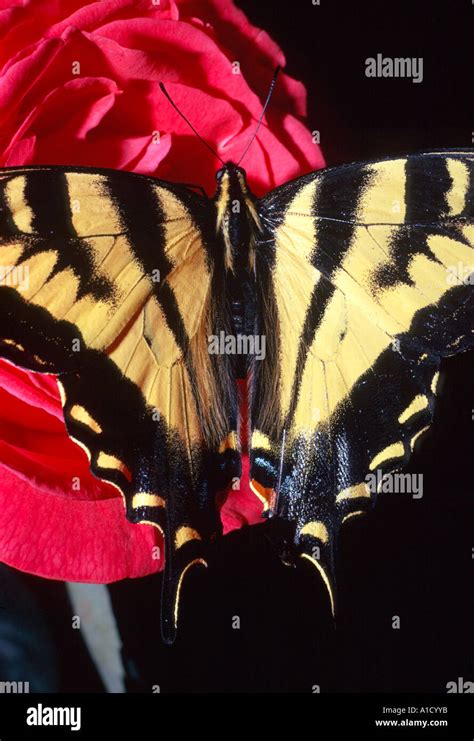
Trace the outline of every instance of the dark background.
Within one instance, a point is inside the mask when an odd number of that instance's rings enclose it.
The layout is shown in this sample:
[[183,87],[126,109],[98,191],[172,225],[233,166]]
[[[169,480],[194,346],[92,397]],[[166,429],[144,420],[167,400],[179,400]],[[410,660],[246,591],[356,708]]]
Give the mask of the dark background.
[[[150,692],[154,683],[163,691],[310,691],[318,684],[322,692],[349,691],[446,691],[446,682],[472,678],[473,476],[473,353],[445,361],[435,422],[412,458],[410,472],[423,473],[424,495],[420,501],[401,495],[384,495],[370,515],[352,520],[342,529],[338,565],[338,617],[334,626],[322,582],[310,564],[294,570],[282,565],[263,526],[248,528],[223,538],[214,570],[190,572],[184,589],[178,639],[173,647],[163,646],[159,634],[160,575],[111,585],[111,592],[124,643],[130,690]],[[344,4],[328,0],[315,7],[310,0],[271,2],[240,0],[237,4],[284,49],[288,73],[305,83],[308,93],[308,126],[321,132],[321,146],[328,165],[436,147],[472,147],[471,81],[472,9],[471,2],[362,2]],[[100,691],[101,685],[79,639],[71,646],[69,608],[62,585],[25,575],[21,577],[47,611],[53,601],[60,607],[48,618],[59,658],[59,687],[65,691]],[[366,79],[365,59],[379,54],[394,57],[424,57],[423,82],[417,85],[409,79]],[[400,615],[401,629],[391,629],[393,615]],[[232,616],[240,616],[241,630],[232,630]]]

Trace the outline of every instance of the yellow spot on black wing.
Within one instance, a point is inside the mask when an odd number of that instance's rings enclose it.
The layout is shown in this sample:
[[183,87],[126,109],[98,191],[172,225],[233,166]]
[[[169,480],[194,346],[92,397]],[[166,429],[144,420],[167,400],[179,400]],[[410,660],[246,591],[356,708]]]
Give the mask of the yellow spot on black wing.
[[199,533],[193,528],[186,526],[181,526],[176,532],[174,542],[176,550],[180,548],[184,545],[191,540],[200,540],[202,539]]
[[2,342],[6,345],[11,346],[18,350],[22,352],[26,351],[25,350],[24,346],[11,339],[3,339]]
[[100,468],[108,469],[107,468],[116,470],[121,472],[129,482],[132,478],[132,475],[125,463],[115,456],[101,451],[97,459],[97,466]]
[[101,433],[102,429],[98,422],[95,420],[83,406],[76,404],[71,408],[70,415],[73,419],[85,425],[97,433]]
[[437,393],[437,389],[440,375],[439,372],[436,372],[433,377],[431,384],[431,391],[435,394]]
[[326,527],[323,522],[317,521],[311,521],[313,522],[306,523],[300,531],[300,536],[309,535],[319,540],[324,543],[327,543],[329,539],[329,535]]
[[141,492],[134,495],[132,501],[132,507],[136,509],[142,507],[160,507],[164,508],[166,505],[164,499],[158,495]]
[[397,420],[401,423],[404,423],[419,412],[427,408],[428,406],[428,398],[422,394],[418,394],[400,415]]
[[259,448],[265,450],[271,450],[271,442],[268,436],[257,429],[252,432],[251,445],[252,449]]
[[374,470],[379,466],[390,460],[403,457],[404,455],[404,447],[402,441],[398,441],[391,444],[378,453],[372,460],[369,465],[370,470]]
[[429,425],[428,425],[424,427],[414,435],[411,439],[410,444],[411,450],[413,450],[416,443],[419,438],[429,429]]
[[349,519],[355,516],[359,515],[364,514],[364,511],[363,510],[360,510],[356,511],[349,513],[343,517],[342,522],[343,523]]
[[362,497],[370,498],[371,494],[370,490],[366,482],[362,482],[346,488],[340,491],[336,497],[336,502],[351,499]]

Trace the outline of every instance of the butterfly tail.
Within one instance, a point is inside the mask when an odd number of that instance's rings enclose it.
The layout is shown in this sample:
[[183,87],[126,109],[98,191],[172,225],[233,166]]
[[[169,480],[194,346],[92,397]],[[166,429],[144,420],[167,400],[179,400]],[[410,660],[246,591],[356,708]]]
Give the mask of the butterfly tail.
[[188,572],[196,566],[207,566],[209,544],[220,534],[222,527],[218,510],[215,504],[215,492],[210,473],[212,469],[212,463],[202,451],[193,457],[193,475],[185,475],[184,458],[177,458],[174,465],[169,465],[168,474],[165,516],[163,526],[165,545],[165,561],[162,590],[161,629],[163,641],[168,644],[173,644],[177,631],[179,606],[183,588]]
[[320,576],[327,591],[333,618],[336,616],[336,598],[337,594],[335,573],[334,550],[334,539],[332,535],[328,535],[328,531],[322,523],[314,523],[315,527],[314,531],[310,531],[313,523],[309,523],[309,528],[303,529],[299,536],[297,546],[299,556],[304,560],[308,562],[316,569]]
[[164,643],[170,645],[174,643],[177,634],[178,616],[182,585],[187,572],[195,566],[199,565],[207,567],[207,562],[205,558],[205,547],[196,530],[182,525],[172,533],[170,527],[165,538],[165,563],[162,587],[161,618],[161,633]]

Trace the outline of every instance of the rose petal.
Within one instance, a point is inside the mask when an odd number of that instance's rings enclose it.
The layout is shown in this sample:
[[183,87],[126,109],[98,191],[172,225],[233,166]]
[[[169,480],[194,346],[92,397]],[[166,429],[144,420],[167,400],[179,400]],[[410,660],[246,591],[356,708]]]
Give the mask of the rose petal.
[[102,501],[75,500],[64,497],[53,497],[36,488],[0,465],[0,552],[4,562],[18,569],[48,578],[72,581],[106,583],[128,577],[133,578],[153,573],[161,568],[163,549],[158,530],[150,525],[135,525],[128,522],[124,516],[124,508],[121,498],[117,497]]
[[[283,53],[264,31],[253,26],[231,0],[162,0],[158,6],[149,0],[58,0],[21,2],[0,0],[0,108],[3,114],[0,132],[0,161],[5,164],[61,164],[128,169],[175,181],[204,185],[211,194],[215,185],[216,160],[197,140],[157,87],[163,79],[179,108],[187,115],[207,142],[224,158],[238,160],[254,131],[275,65],[284,65]],[[152,546],[162,547],[160,532],[154,527],[127,523],[119,491],[91,475],[86,455],[67,435],[55,378],[20,370],[0,360],[0,557],[15,567],[52,578],[103,582],[155,572],[163,563]],[[250,184],[257,194],[324,164],[320,150],[297,117],[305,114],[306,96],[303,86],[282,73],[265,120],[244,162]],[[262,505],[249,489],[246,475],[242,477],[240,490],[231,490],[221,510],[224,531],[261,521]],[[248,470],[248,454],[243,455],[244,475]],[[240,74],[233,74],[235,61],[240,62]]]

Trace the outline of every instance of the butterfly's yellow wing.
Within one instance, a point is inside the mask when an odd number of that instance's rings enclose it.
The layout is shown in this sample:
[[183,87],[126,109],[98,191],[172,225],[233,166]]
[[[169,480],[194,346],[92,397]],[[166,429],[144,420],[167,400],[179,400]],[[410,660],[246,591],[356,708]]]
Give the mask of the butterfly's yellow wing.
[[209,202],[186,189],[128,173],[61,168],[33,167],[2,170],[0,176],[0,355],[25,368],[58,375],[67,426],[71,436],[87,451],[93,474],[116,485],[124,496],[127,515],[133,522],[151,522],[164,531],[167,546],[166,567],[169,574],[164,632],[171,638],[176,620],[177,598],[183,573],[194,562],[203,562],[203,543],[221,527],[213,496],[233,474],[228,469],[237,464],[231,449],[217,465],[220,449],[236,427],[235,393],[225,356],[209,356],[206,343],[217,314],[224,321],[226,310],[220,283],[224,271],[213,245],[215,223],[209,217]]
[[454,151],[429,153],[370,163],[340,167],[309,175],[278,188],[258,203],[258,212],[265,232],[256,245],[261,331],[267,338],[267,358],[254,364],[251,468],[252,486],[265,507],[295,524],[294,538],[301,554],[312,561],[321,572],[331,594],[332,548],[341,522],[370,506],[382,486],[383,476],[404,466],[418,438],[431,423],[440,359],[473,345],[473,297],[474,249],[473,198],[474,154]]

